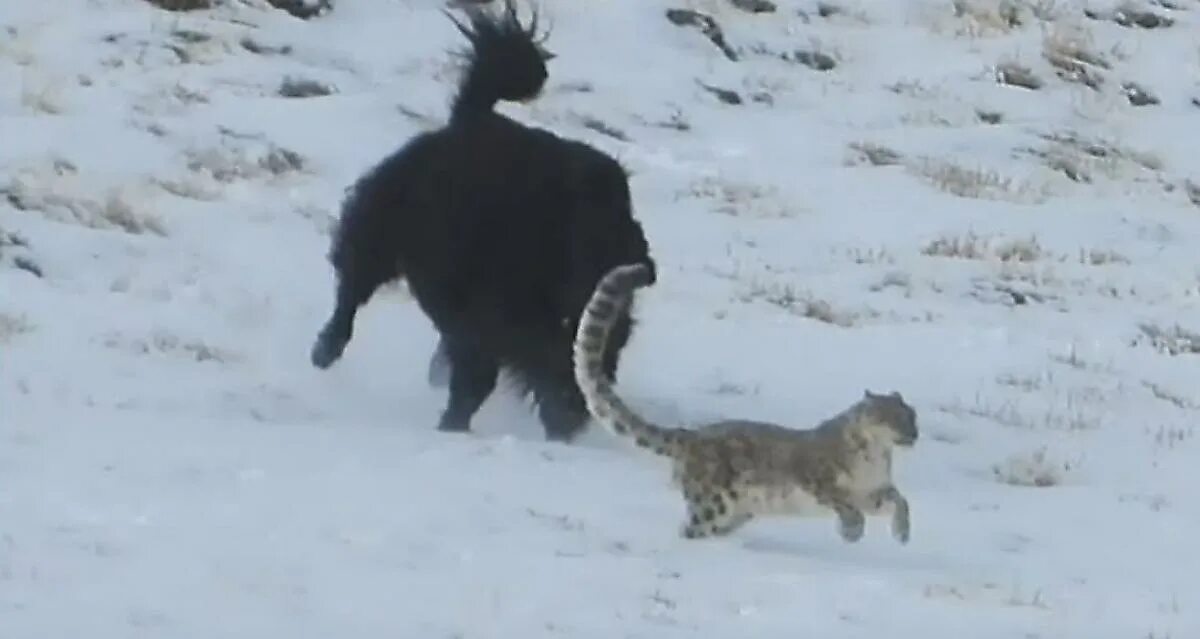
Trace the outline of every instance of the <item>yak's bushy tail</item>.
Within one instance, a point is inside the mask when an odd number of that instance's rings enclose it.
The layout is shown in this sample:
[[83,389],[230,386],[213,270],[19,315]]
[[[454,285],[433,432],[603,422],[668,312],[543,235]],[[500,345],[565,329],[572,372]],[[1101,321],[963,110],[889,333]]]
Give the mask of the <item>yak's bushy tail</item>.
[[687,430],[657,426],[638,415],[617,395],[603,369],[603,360],[609,334],[619,316],[630,303],[634,290],[651,284],[654,280],[654,272],[646,264],[630,264],[614,267],[599,281],[581,316],[573,346],[574,368],[575,377],[590,413],[617,434],[632,437],[638,445],[670,457],[677,449],[679,442],[690,434]]
[[540,45],[548,34],[539,36],[537,32],[538,17],[535,9],[528,26],[523,26],[518,19],[514,0],[504,0],[504,8],[496,15],[479,6],[470,6],[464,9],[468,20],[465,24],[454,18],[448,11],[444,11],[458,29],[471,42],[471,50],[466,55],[467,63],[451,113],[451,122],[474,115],[491,113],[499,100],[518,101],[533,100],[541,91],[548,76],[545,62],[554,57]]

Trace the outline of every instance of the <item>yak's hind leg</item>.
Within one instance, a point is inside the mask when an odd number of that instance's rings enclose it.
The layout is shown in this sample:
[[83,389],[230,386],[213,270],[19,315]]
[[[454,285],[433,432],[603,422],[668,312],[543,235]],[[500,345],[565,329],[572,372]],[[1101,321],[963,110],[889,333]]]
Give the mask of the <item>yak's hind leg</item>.
[[327,368],[340,358],[352,336],[355,317],[358,309],[369,300],[379,286],[399,275],[394,272],[381,272],[376,271],[360,275],[350,275],[349,271],[339,274],[335,309],[319,333],[311,351],[311,361],[314,366],[323,369]]
[[[310,358],[313,365],[322,369],[327,368],[340,358],[352,335],[355,316],[359,307],[366,303],[380,286],[401,276],[397,248],[389,244],[396,239],[389,226],[393,211],[386,209],[367,194],[357,193],[349,198],[343,208],[343,214],[334,238],[329,257],[337,276],[336,306],[333,312],[321,330],[311,350]],[[373,187],[375,182],[368,182],[367,187]]]
[[430,386],[436,388],[446,387],[449,383],[450,375],[450,362],[446,351],[445,338],[440,338],[430,359],[427,372],[427,380]]
[[568,442],[574,439],[585,428],[590,417],[586,404],[574,378],[571,366],[571,355],[566,353],[558,353],[544,363],[544,367],[533,379],[533,390],[537,404],[539,420],[543,423],[546,440]]
[[495,357],[470,341],[443,336],[441,341],[450,366],[448,402],[438,425],[439,430],[453,432],[469,431],[471,419],[496,387],[499,373],[499,365]]

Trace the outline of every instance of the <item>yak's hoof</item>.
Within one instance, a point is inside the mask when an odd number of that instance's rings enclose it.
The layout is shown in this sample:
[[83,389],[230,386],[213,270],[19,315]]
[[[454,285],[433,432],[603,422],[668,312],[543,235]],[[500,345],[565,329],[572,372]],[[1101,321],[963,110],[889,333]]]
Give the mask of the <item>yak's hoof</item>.
[[455,421],[451,421],[443,419],[437,426],[437,430],[442,432],[465,433],[469,431],[469,423]]
[[339,338],[323,333],[317,339],[313,346],[311,353],[311,363],[317,368],[322,369],[326,369],[341,357],[348,342],[348,338]]
[[552,428],[544,428],[545,436],[546,441],[570,444],[579,438],[587,429],[587,422],[581,424],[568,426],[560,426]]

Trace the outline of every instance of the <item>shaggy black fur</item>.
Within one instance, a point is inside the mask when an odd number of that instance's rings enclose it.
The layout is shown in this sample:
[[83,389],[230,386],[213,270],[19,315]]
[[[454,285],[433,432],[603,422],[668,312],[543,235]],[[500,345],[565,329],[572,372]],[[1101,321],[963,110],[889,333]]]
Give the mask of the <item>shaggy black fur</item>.
[[[496,17],[479,8],[468,9],[469,25],[450,18],[473,45],[448,124],[438,131],[420,134],[357,181],[348,194],[329,255],[338,278],[336,306],[312,348],[312,365],[325,369],[340,358],[352,335],[355,314],[381,284],[404,277],[419,305],[441,334],[439,347],[449,364],[449,398],[438,427],[447,431],[468,431],[471,418],[494,389],[500,368],[510,369],[522,383],[522,394],[533,394],[548,439],[570,440],[587,425],[588,414],[572,373],[572,342],[579,317],[598,280],[613,266],[638,261],[656,268],[640,225],[634,218],[626,173],[615,159],[585,144],[522,125],[493,111],[498,100],[531,100],[540,93],[547,77],[545,62],[549,57],[536,33],[536,14],[528,28],[521,25],[511,0]],[[633,331],[628,309],[615,331],[606,360],[607,374],[615,376],[619,354]]]

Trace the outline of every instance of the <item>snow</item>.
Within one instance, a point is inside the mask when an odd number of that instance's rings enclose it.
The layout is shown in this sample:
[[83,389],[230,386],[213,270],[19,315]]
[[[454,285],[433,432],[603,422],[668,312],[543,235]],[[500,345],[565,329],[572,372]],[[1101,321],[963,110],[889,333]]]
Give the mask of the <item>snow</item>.
[[[776,0],[777,12],[750,15],[721,0],[678,2],[713,15],[741,57],[733,63],[695,29],[671,25],[660,2],[542,2],[553,27],[551,83],[541,100],[502,111],[609,150],[630,168],[636,205],[660,268],[659,284],[642,295],[640,327],[623,358],[620,391],[652,418],[692,424],[732,415],[807,427],[854,402],[864,389],[901,392],[918,409],[922,440],[896,457],[897,483],[913,505],[913,540],[903,547],[873,518],[859,544],[842,543],[831,520],[756,521],[728,538],[689,542],[678,535],[683,510],[664,463],[597,428],[575,445],[548,444],[528,407],[501,391],[485,405],[470,436],[434,431],[446,392],[425,381],[436,334],[400,286],[380,294],[362,313],[346,356],[328,372],[309,366],[308,348],[333,305],[326,237],[345,186],[412,133],[442,122],[456,75],[448,51],[462,44],[437,2],[338,0],[330,14],[303,22],[258,2],[173,14],[136,0],[0,2],[0,329],[0,638],[117,637],[814,637],[1149,638],[1200,636],[1194,536],[1198,526],[1195,357],[1184,340],[1156,344],[1144,329],[1200,331],[1200,271],[1194,263],[1200,216],[1188,193],[1200,170],[1195,150],[1198,4],[1143,5],[1177,22],[1150,30],[1085,18],[1075,0],[1019,6],[1022,25],[1005,25],[995,0],[890,2],[838,1],[845,11],[821,18],[814,1]],[[1099,91],[1057,77],[1043,53],[1057,37],[1075,37],[1110,61]],[[1010,60],[1029,66],[1045,85],[1036,91],[996,83],[994,66]],[[780,54],[813,47],[834,56],[837,67],[818,73]],[[287,77],[329,85],[327,96],[282,98],[277,90]],[[1133,107],[1119,90],[1132,80],[1156,93],[1161,104]],[[888,146],[900,160],[873,167],[852,144]],[[1102,158],[1042,136],[1069,133],[1106,148]],[[739,92],[742,105],[724,104],[699,83]],[[590,118],[624,133],[625,142],[587,127]],[[998,125],[981,121],[978,110],[1002,113]]]

